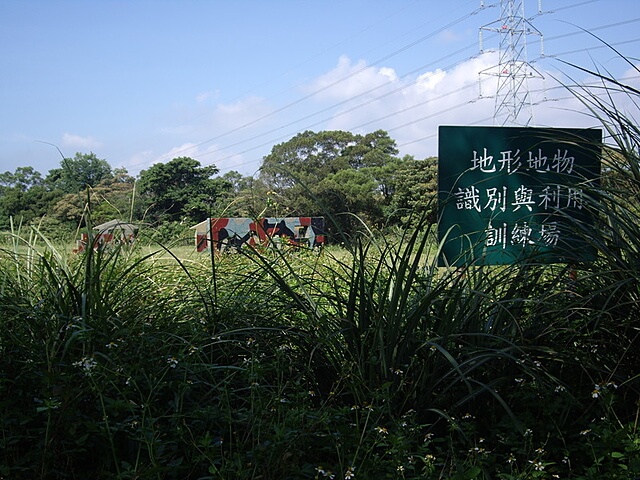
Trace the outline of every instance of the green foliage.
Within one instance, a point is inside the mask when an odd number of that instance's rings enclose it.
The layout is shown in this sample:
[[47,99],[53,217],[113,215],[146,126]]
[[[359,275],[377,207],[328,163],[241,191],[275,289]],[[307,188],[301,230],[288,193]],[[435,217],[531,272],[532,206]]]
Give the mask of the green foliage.
[[38,225],[49,237],[65,238],[79,226],[83,224],[84,216],[90,207],[98,221],[105,221],[117,217],[128,218],[141,216],[140,208],[134,210],[134,179],[128,175],[124,169],[117,169],[113,171],[107,162],[96,157],[94,153],[86,154],[77,153],[73,159],[66,158],[61,161],[62,168],[51,170],[45,179],[31,167],[18,167],[14,173],[6,172],[0,176],[0,228],[9,229],[12,217],[17,223]]
[[84,225],[86,213],[90,210],[94,221],[100,224],[115,218],[138,219],[144,215],[141,202],[136,202],[136,185],[133,178],[125,174],[121,174],[116,177],[104,180],[96,186],[85,191],[72,194],[66,194],[51,207],[51,214],[60,221],[75,227]]
[[353,215],[376,227],[402,225],[413,213],[429,207],[434,193],[435,163],[431,160],[417,161],[409,157],[398,159],[395,143],[386,132],[381,130],[363,135],[356,135],[343,131],[305,132],[274,148],[264,159],[259,178],[245,177],[234,171],[217,177],[218,170],[214,165],[202,166],[196,160],[186,157],[176,158],[165,164],[157,164],[141,172],[138,179],[129,176],[125,169],[112,169],[107,161],[97,158],[95,154],[76,153],[74,158],[63,158],[60,168],[51,170],[45,178],[29,166],[0,174],[0,228],[9,228],[9,216],[25,223],[37,222],[45,216],[52,217],[68,230],[84,225],[84,216],[89,208],[97,222],[118,218],[148,222],[157,225],[167,222],[196,223],[209,216],[233,217],[333,215],[335,223],[331,230],[359,232],[361,224]]
[[52,191],[46,186],[41,174],[30,167],[17,167],[13,173],[8,171],[0,174],[0,228],[8,230],[10,217],[14,217],[20,222],[29,223],[47,214],[50,206],[62,195],[58,192]]
[[51,188],[60,190],[65,193],[73,194],[84,190],[89,187],[96,187],[100,182],[113,177],[112,168],[106,160],[100,159],[92,152],[88,154],[84,154],[77,152],[73,158],[63,158],[60,168],[51,170],[47,176],[46,181]]
[[22,191],[18,188],[7,188],[0,196],[0,228],[5,229],[9,228],[9,221],[10,217],[15,218],[22,222],[27,223],[38,222],[40,218],[47,215],[50,211],[51,205],[55,203],[61,196],[60,191],[51,191],[41,185],[31,187],[27,191]]
[[[314,195],[318,195],[322,200],[323,211],[340,213],[349,212],[356,212],[369,223],[379,221],[381,217],[381,196],[377,191],[378,185],[371,173],[365,169],[358,170],[352,169],[345,169],[323,179],[314,186]],[[354,222],[349,222],[350,217],[343,217],[342,223],[346,230],[353,226]]]
[[1,174],[0,175],[0,192],[4,193],[7,188],[15,188],[23,192],[34,186],[41,185],[43,181],[41,174],[33,169],[33,167],[17,167],[13,173],[7,171]]
[[201,166],[199,161],[186,157],[178,157],[165,164],[159,163],[141,172],[139,186],[141,194],[149,207],[148,211],[154,220],[174,221],[188,218],[193,221],[198,221],[209,216],[218,197],[222,192],[231,188],[231,184],[223,179],[214,179],[210,178],[219,171],[214,165],[208,166]]
[[163,248],[121,247],[69,257],[34,229],[7,237],[1,256],[0,308],[5,328],[0,331],[2,396],[0,472],[8,478],[270,478],[456,478],[627,478],[640,468],[637,426],[637,370],[634,345],[637,313],[622,317],[615,309],[632,307],[611,268],[583,270],[568,284],[568,269],[531,265],[459,271],[438,270],[433,263],[437,251],[428,222],[396,239],[381,236],[357,243],[351,253],[333,246],[322,252],[254,251],[216,258],[214,279],[207,256],[178,259]]
[[[352,215],[357,215],[375,225],[383,224],[382,208],[392,187],[392,167],[397,161],[394,156],[398,153],[394,142],[385,131],[378,131],[364,135],[356,135],[342,131],[329,131],[317,132],[305,131],[284,143],[274,146],[270,154],[265,157],[260,172],[260,180],[279,195],[281,205],[285,207],[287,215],[301,215],[310,216],[332,214],[343,232],[357,227],[357,222],[352,221]],[[267,209],[267,214],[274,215]]]
[[287,142],[274,146],[271,153],[264,158],[260,174],[264,181],[274,189],[280,191],[293,187],[299,182],[309,184],[339,171],[350,167],[350,159],[347,153],[348,147],[355,145],[355,136],[348,132],[338,131],[316,132],[306,131],[297,135]]
[[136,241],[142,245],[154,247],[159,244],[166,245],[173,247],[183,246],[192,248],[194,239],[194,235],[190,224],[182,222],[165,222],[154,228],[142,230]]
[[[640,192],[639,133],[635,124],[599,97],[581,96],[615,141],[604,153],[611,181],[591,192],[585,206],[598,214],[597,229],[573,226],[598,252],[597,260],[588,264],[544,265],[533,259],[517,265],[449,269],[435,267],[438,246],[427,214],[401,220],[414,227],[399,230],[397,238],[371,230],[343,248],[333,245],[319,252],[247,249],[231,255],[198,256],[145,240],[132,245],[116,245],[75,255],[57,247],[39,228],[16,223],[0,244],[0,477],[15,479],[81,478],[252,479],[399,478],[442,479],[628,479],[640,476],[640,371],[640,261],[640,226],[636,199]],[[380,177],[380,156],[354,147],[354,163],[322,178],[344,195],[367,195],[346,185],[361,173]],[[5,188],[30,191],[38,180],[32,171],[7,175]],[[346,165],[325,140],[328,156],[311,160],[330,165]],[[262,196],[279,199],[278,193],[261,192],[242,208],[259,207]],[[175,237],[186,224],[173,223],[156,233]],[[230,176],[225,180],[239,192],[250,187]],[[385,182],[387,192],[402,186]],[[638,91],[615,84],[632,96]],[[267,208],[286,208],[275,200]],[[331,174],[345,181],[330,184]],[[419,166],[406,159],[409,170]]]
[[436,212],[436,204],[435,199],[438,191],[437,176],[437,157],[432,157],[422,160],[416,160],[410,157],[406,157],[389,164],[383,168],[385,176],[389,177],[384,210],[384,217],[387,224],[413,227],[410,222],[416,218],[414,212],[424,213],[431,222],[435,224]]

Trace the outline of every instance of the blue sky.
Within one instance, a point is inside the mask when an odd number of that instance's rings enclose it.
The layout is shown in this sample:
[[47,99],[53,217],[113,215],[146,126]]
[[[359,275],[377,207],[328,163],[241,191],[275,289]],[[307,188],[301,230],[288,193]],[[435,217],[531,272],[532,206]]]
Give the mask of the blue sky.
[[[496,78],[491,67],[497,65],[501,34],[483,29],[484,53],[480,54],[479,29],[500,19],[500,1],[478,0],[154,0],[0,0],[0,171],[31,165],[44,174],[60,165],[59,148],[65,156],[93,152],[115,167],[125,167],[133,176],[156,162],[166,162],[177,156],[191,156],[205,165],[216,164],[222,174],[233,169],[252,176],[272,147],[305,130],[347,130],[362,134],[384,128],[396,140],[401,154],[423,158],[437,154],[437,126],[443,124],[494,124]],[[596,125],[566,90],[555,88],[558,79],[565,83],[592,81],[584,74],[560,61],[603,69],[633,85],[640,85],[631,67],[585,29],[609,43],[636,64],[640,42],[640,2],[632,0],[525,0],[525,15],[544,38],[541,50],[540,35],[526,35],[527,57],[538,74],[528,83],[534,125],[563,127]]]

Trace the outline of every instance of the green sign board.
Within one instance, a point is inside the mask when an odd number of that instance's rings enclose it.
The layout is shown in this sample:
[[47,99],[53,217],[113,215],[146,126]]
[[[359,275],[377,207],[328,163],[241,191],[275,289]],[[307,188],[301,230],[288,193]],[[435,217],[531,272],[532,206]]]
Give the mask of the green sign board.
[[557,129],[553,128],[440,126],[439,131],[439,161],[438,165],[439,211],[438,235],[443,247],[438,264],[458,266],[489,264],[509,264],[532,258],[548,263],[585,261],[593,258],[594,253],[582,233],[594,223],[590,207],[593,189],[599,185],[602,131],[598,129]]

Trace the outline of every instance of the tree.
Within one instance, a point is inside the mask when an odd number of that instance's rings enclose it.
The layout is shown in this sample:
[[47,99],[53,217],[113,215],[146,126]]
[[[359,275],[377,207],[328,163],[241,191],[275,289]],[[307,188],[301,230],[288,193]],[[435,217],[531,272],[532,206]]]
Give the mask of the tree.
[[[373,224],[381,224],[384,194],[389,188],[385,167],[396,160],[397,147],[386,131],[379,130],[365,135],[358,135],[343,131],[305,132],[297,135],[289,141],[275,146],[264,159],[260,172],[260,179],[283,200],[278,206],[285,205],[287,214],[316,215],[350,213],[363,217]],[[351,216],[341,216],[342,228],[348,229],[352,227]]]
[[221,217],[246,217],[255,218],[260,216],[267,206],[269,189],[262,181],[251,176],[244,176],[237,171],[232,171],[214,179],[219,185],[219,193],[214,204],[211,215]]
[[92,152],[88,154],[84,154],[77,152],[73,158],[64,158],[61,162],[60,168],[50,170],[47,176],[46,181],[49,185],[66,193],[77,193],[89,187],[95,187],[102,181],[113,177],[112,168],[106,160],[100,159]]
[[386,165],[399,153],[394,140],[390,138],[387,132],[382,130],[377,131],[361,136],[355,136],[356,143],[347,147],[345,153],[349,160],[350,167],[357,169],[362,168],[381,167]]
[[8,171],[0,174],[0,193],[2,193],[8,188],[15,188],[24,192],[34,186],[41,185],[43,181],[42,175],[31,166],[25,167],[17,167],[13,173]]
[[230,183],[210,178],[219,171],[215,165],[203,166],[197,160],[187,157],[177,157],[166,163],[155,164],[140,173],[139,190],[149,206],[149,213],[157,220],[177,221],[187,218],[196,221],[208,216],[219,195],[228,187]]
[[17,167],[14,172],[6,171],[0,175],[0,228],[8,228],[10,216],[14,218],[17,222],[28,223],[49,213],[51,204],[57,200],[61,194],[59,191],[53,191],[46,187],[41,174],[32,167]]
[[85,220],[88,207],[90,207],[91,220],[93,224],[99,224],[115,218],[125,220],[139,219],[142,215],[140,203],[135,204],[135,179],[127,174],[126,169],[119,169],[114,177],[105,179],[96,186],[87,191],[65,194],[52,206],[52,212],[55,217],[62,222],[70,223],[76,226],[83,224]]
[[315,182],[342,169],[350,168],[349,158],[345,155],[348,147],[356,145],[356,136],[348,132],[338,131],[325,131],[316,133],[311,131],[306,131],[297,135],[287,142],[274,146],[270,154],[264,157],[260,172],[260,178],[276,190],[280,190],[290,187],[300,182],[305,183]]
[[[329,212],[340,213],[346,212],[355,214],[368,224],[379,224],[382,217],[381,203],[382,199],[376,180],[368,169],[361,169],[357,170],[352,168],[342,170],[321,180],[316,188],[317,195],[323,199],[325,209]],[[338,222],[342,229],[349,231],[359,224],[350,216],[341,216]]]
[[430,157],[423,160],[416,160],[410,156],[405,156],[404,158],[395,162],[392,166],[393,171],[389,173],[387,190],[388,200],[385,210],[385,214],[388,224],[406,224],[410,219],[423,214],[427,214],[432,222],[436,222],[437,196],[438,187],[437,174],[437,157]]

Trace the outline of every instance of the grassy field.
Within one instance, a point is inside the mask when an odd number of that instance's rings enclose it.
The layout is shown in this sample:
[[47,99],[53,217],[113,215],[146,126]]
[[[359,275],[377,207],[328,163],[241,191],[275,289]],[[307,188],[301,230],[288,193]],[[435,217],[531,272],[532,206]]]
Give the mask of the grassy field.
[[510,266],[469,268],[463,271],[436,267],[433,225],[422,223],[392,239],[382,236],[358,239],[347,248],[332,246],[320,253],[249,250],[212,259],[187,247],[144,243],[72,255],[70,246],[58,247],[32,228],[3,235],[0,257],[0,479],[369,479],[392,478],[451,479],[632,479],[640,476],[640,343],[640,219],[637,206],[640,193],[639,131],[633,122],[598,97],[582,97],[605,127],[610,144],[603,152],[605,180],[592,205],[598,222],[595,228],[579,229],[597,252],[596,261],[573,265],[541,265],[533,260]]
[[571,270],[566,265],[526,265],[469,269],[464,273],[435,267],[433,238],[427,225],[403,239],[362,241],[350,251],[332,246],[321,253],[264,251],[216,257],[213,269],[208,254],[197,254],[189,247],[136,246],[75,255],[49,244],[35,232],[10,236],[1,252],[3,329],[0,337],[2,390],[0,475],[4,478],[506,478],[631,478],[640,471],[640,437],[638,433],[638,291],[635,249],[639,237],[627,236],[632,224],[620,230],[619,256],[602,249],[600,261]]

